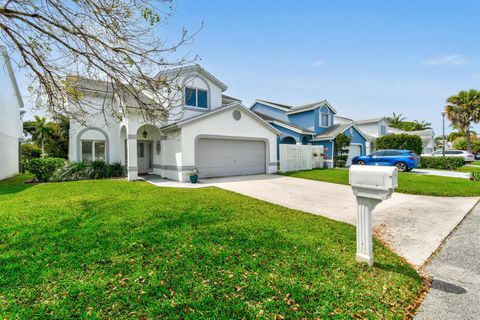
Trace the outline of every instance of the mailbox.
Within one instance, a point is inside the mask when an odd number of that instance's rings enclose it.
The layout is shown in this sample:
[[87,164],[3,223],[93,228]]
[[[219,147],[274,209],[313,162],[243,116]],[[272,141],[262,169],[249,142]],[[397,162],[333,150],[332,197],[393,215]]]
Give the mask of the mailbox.
[[395,189],[398,185],[397,179],[398,171],[397,167],[381,166],[371,166],[351,165],[349,172],[349,181],[356,199],[357,205],[356,230],[357,251],[356,256],[357,261],[367,263],[371,266],[374,262],[373,253],[372,228],[373,230],[372,214],[372,210],[382,201],[390,198]]
[[383,200],[390,198],[391,195],[398,186],[398,169],[394,166],[375,166],[351,165],[349,172],[349,182],[353,190],[354,195],[369,198]]

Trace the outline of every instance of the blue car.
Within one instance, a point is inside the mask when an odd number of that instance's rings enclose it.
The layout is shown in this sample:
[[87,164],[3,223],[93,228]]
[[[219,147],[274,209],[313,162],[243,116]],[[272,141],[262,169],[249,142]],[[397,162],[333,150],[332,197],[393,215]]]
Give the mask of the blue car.
[[365,156],[357,156],[352,159],[352,164],[361,165],[371,165],[392,166],[396,166],[398,170],[402,172],[409,171],[415,168],[419,167],[420,161],[420,157],[414,152],[410,150],[380,150],[372,153],[372,154]]

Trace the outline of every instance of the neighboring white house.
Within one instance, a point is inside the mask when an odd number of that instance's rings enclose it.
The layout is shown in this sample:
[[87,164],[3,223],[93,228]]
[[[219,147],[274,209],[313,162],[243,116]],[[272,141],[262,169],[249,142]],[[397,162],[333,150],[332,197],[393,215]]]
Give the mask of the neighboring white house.
[[339,124],[353,123],[364,135],[367,139],[366,144],[366,154],[372,153],[372,142],[377,138],[383,136],[387,134],[389,129],[388,123],[386,117],[382,117],[360,120],[355,120],[348,118],[339,116],[335,116],[334,121]]
[[422,154],[430,154],[434,152],[435,148],[434,133],[432,129],[429,129],[417,131],[405,131],[395,128],[389,127],[386,117],[382,117],[360,120],[355,120],[345,117],[335,116],[334,123],[343,124],[353,122],[362,132],[368,139],[366,143],[366,153],[368,154],[372,152],[372,144],[374,140],[387,134],[399,134],[403,133],[413,135],[418,135],[422,139],[423,149]]
[[434,153],[435,149],[435,137],[434,132],[432,129],[428,129],[416,131],[405,131],[395,128],[389,128],[389,133],[397,134],[406,133],[404,134],[414,135],[419,135],[422,141],[422,154],[430,154]]
[[0,45],[0,151],[0,180],[8,178],[19,173],[19,145],[23,135],[23,129],[21,117],[21,110],[23,107],[23,103],[10,60],[5,47]]
[[166,121],[160,124],[145,123],[142,116],[131,110],[124,119],[119,120],[112,118],[105,120],[95,114],[107,103],[114,109],[123,102],[107,99],[85,86],[83,100],[92,107],[91,116],[86,119],[86,126],[72,121],[69,136],[69,157],[71,161],[82,161],[103,160],[109,163],[121,163],[127,167],[129,180],[137,180],[138,174],[153,173],[169,179],[183,181],[188,179],[186,173],[194,168],[198,168],[200,177],[209,177],[267,173],[274,173],[277,169],[277,137],[279,132],[251,111],[243,106],[240,100],[222,94],[228,87],[198,64],[169,71],[178,76],[176,80],[181,91],[175,93],[182,98],[163,103],[174,105],[173,110]]

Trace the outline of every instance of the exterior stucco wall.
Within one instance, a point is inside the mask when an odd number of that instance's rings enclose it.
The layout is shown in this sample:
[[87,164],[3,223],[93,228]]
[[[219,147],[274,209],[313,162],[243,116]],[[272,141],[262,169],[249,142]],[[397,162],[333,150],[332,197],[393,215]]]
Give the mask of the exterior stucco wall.
[[20,116],[20,110],[21,106],[14,88],[14,84],[15,79],[12,79],[7,64],[7,58],[3,53],[3,47],[0,47],[0,133],[0,180],[5,179],[18,174],[19,170],[19,140],[22,136],[22,122]]
[[[241,108],[237,108],[224,111],[207,118],[192,123],[182,128],[181,142],[182,146],[182,176],[181,182],[187,179],[185,173],[196,165],[197,141],[199,137],[226,138],[239,139],[266,140],[266,168],[268,173],[274,173],[277,169],[277,136],[275,132],[268,128],[268,125],[261,123],[245,110]],[[242,114],[241,119],[237,121],[233,117],[234,110],[239,110]]]
[[[187,119],[221,107],[222,105],[222,89],[214,82],[196,71],[193,71],[188,73],[178,75],[177,79],[175,79],[175,83],[182,89],[178,90],[174,90],[168,95],[169,99],[169,108],[171,108],[170,116],[168,122],[169,124],[183,119]],[[184,87],[198,88],[197,89],[207,90],[208,94],[208,109],[195,108],[189,107],[185,105],[184,96]],[[168,105],[165,102],[164,105]]]
[[319,145],[323,146],[324,150],[325,160],[327,164],[328,167],[333,167],[333,152],[334,144],[332,141],[326,140],[322,140],[324,141],[312,141],[311,144],[314,145]]
[[[124,158],[123,147],[121,147],[120,134],[122,123],[117,120],[107,116],[106,121],[103,117],[95,116],[95,112],[92,112],[92,116],[85,118],[85,125],[71,120],[69,134],[69,161],[81,161],[81,140],[105,140],[106,148],[106,161],[110,163],[122,163]],[[103,99],[97,98],[89,98],[88,104],[100,106],[105,103]]]

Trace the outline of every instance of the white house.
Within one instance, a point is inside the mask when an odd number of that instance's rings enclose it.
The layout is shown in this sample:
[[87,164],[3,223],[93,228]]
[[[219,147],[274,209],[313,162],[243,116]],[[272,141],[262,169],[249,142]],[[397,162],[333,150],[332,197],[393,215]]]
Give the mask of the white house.
[[435,137],[434,132],[432,129],[428,129],[415,131],[405,131],[395,128],[389,128],[389,129],[388,133],[397,134],[403,134],[401,133],[412,135],[419,135],[422,141],[422,154],[430,154],[434,153],[436,145],[435,144]]
[[372,144],[374,140],[387,134],[407,134],[420,136],[423,146],[422,154],[428,154],[433,153],[435,148],[434,133],[432,129],[421,130],[417,131],[405,131],[395,128],[389,127],[386,117],[382,117],[360,120],[355,120],[348,118],[335,115],[334,121],[339,124],[343,124],[353,122],[362,132],[368,139],[366,145],[367,154],[372,153]]
[[200,177],[210,177],[266,173],[274,173],[277,169],[277,137],[279,132],[241,104],[240,100],[224,95],[227,86],[197,64],[187,67],[173,69],[161,75],[167,77],[169,72],[176,75],[179,91],[171,94],[182,98],[163,102],[174,106],[167,119],[161,124],[146,123],[141,115],[131,110],[120,120],[110,117],[106,119],[95,114],[103,107],[118,109],[119,104],[124,102],[105,98],[105,94],[101,95],[90,87],[85,86],[83,99],[92,111],[84,125],[72,121],[69,136],[69,157],[71,161],[82,161],[103,160],[109,163],[121,163],[127,167],[129,180],[137,180],[138,174],[153,173],[169,179],[183,181],[188,179],[186,173],[194,168],[198,168]]
[[19,145],[23,135],[23,129],[21,117],[21,110],[23,107],[23,103],[10,60],[5,47],[0,45],[0,151],[0,180],[8,178],[19,173]]
[[339,124],[353,123],[364,135],[367,139],[366,144],[366,154],[372,153],[372,142],[377,138],[383,136],[387,134],[389,129],[388,123],[386,117],[382,117],[360,120],[355,120],[348,118],[339,116],[335,116],[334,121]]

